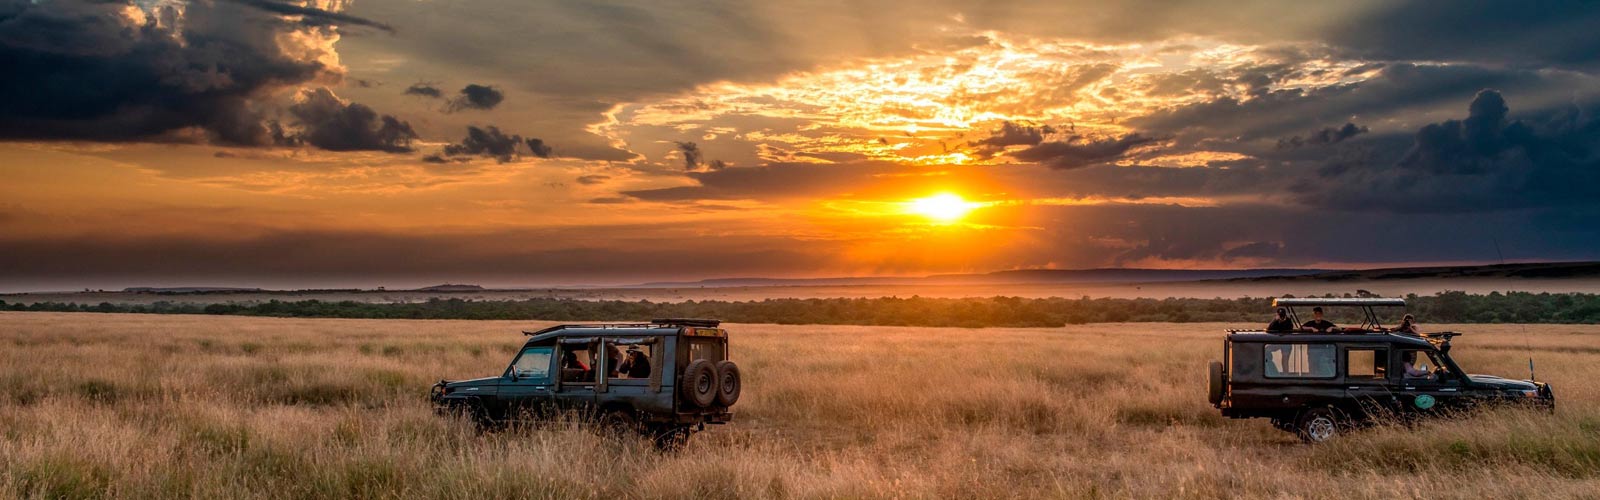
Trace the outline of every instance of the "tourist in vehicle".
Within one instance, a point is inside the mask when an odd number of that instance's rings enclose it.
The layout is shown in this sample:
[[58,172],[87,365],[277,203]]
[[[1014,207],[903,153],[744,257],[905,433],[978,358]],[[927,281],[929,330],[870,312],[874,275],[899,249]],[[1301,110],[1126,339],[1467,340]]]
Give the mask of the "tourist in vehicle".
[[563,350],[562,369],[582,370],[586,371],[589,369],[577,356],[575,351]]
[[626,354],[626,358],[622,363],[619,369],[627,378],[649,378],[651,371],[651,367],[648,358],[636,347],[630,347]]
[[1404,378],[1429,378],[1432,373],[1425,366],[1418,366],[1417,359],[1417,355],[1418,351],[1413,350],[1404,352],[1402,358],[1404,365]]
[[1293,322],[1288,316],[1286,308],[1279,307],[1276,311],[1276,316],[1269,324],[1266,329],[1267,332],[1289,332],[1294,330],[1295,326]]
[[607,363],[608,377],[617,378],[620,372],[619,366],[622,362],[623,355],[619,347],[613,344],[606,349],[607,353]]
[[1324,310],[1320,307],[1313,307],[1313,319],[1304,323],[1301,327],[1319,332],[1327,332],[1336,328],[1336,325],[1330,321],[1324,319]]
[[1393,329],[1394,332],[1411,334],[1415,335],[1420,333],[1415,324],[1413,314],[1405,314],[1400,325]]

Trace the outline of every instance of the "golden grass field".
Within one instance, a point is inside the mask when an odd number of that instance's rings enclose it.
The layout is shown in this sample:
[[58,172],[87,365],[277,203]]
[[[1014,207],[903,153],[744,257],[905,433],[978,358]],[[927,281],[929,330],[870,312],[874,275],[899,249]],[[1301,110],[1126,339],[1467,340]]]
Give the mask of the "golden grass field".
[[1051,329],[949,329],[834,326],[730,325],[734,358],[744,369],[747,384],[733,424],[698,433],[681,454],[661,455],[641,440],[610,441],[571,424],[477,435],[467,423],[434,416],[422,395],[435,380],[493,375],[502,370],[530,322],[350,320],[0,312],[0,496],[59,498],[542,498],[933,498],[1052,497],[1493,498],[1600,497],[1600,326],[1465,326],[1453,354],[1470,371],[1525,379],[1529,351],[1559,399],[1556,414],[1504,409],[1463,419],[1362,431],[1328,444],[1307,447],[1261,420],[1224,420],[1205,401],[1204,364],[1220,352],[1222,324],[1103,324]]

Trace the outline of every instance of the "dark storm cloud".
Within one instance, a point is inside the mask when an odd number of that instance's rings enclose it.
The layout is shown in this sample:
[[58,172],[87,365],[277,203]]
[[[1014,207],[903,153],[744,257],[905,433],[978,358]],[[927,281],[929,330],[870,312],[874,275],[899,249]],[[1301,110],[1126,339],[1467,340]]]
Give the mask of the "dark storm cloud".
[[691,171],[696,170],[701,164],[703,153],[695,142],[684,141],[682,142],[675,141],[678,151],[683,155],[685,170]]
[[440,154],[424,157],[424,161],[439,163],[450,161],[464,161],[465,157],[478,156],[494,158],[501,163],[506,163],[520,156],[524,144],[533,155],[542,158],[549,158],[552,151],[550,147],[537,138],[524,139],[521,135],[504,133],[496,126],[479,127],[475,126],[467,126],[467,135],[458,143],[446,145]]
[[1024,162],[1034,162],[1046,165],[1053,169],[1066,170],[1080,168],[1117,159],[1133,148],[1153,142],[1157,139],[1134,133],[1117,138],[1095,139],[1076,138],[1066,141],[1041,143],[1026,149],[1010,153],[1011,157]]
[[1002,151],[1008,146],[1023,145],[1032,146],[1041,143],[1046,135],[1055,133],[1054,127],[1047,125],[1038,125],[1005,121],[998,130],[993,131],[990,137],[971,143],[981,155],[987,157]]
[[449,111],[476,110],[487,110],[495,108],[504,100],[503,92],[493,87],[476,84],[467,84],[450,103],[448,107]]
[[[761,274],[777,261],[798,267],[817,267],[834,256],[793,240],[724,235],[713,239],[689,237],[704,228],[698,223],[676,224],[593,226],[444,235],[379,233],[354,231],[287,231],[236,238],[209,238],[190,235],[131,237],[96,235],[55,239],[16,239],[0,232],[0,272],[12,287],[19,281],[45,282],[62,279],[87,279],[101,283],[121,280],[170,282],[192,280],[256,283],[263,279],[286,283],[392,280],[469,280],[513,284],[548,283],[550,279],[582,284],[615,280],[639,282],[641,277],[694,277],[723,274]],[[612,241],[619,234],[628,234],[631,245],[596,247],[593,242]]]
[[542,139],[536,138],[527,138],[525,142],[528,148],[533,155],[540,158],[551,158],[554,152],[552,147],[546,144]]
[[1241,259],[1273,259],[1282,256],[1284,246],[1281,242],[1259,241],[1242,245],[1222,252],[1220,256],[1222,260],[1229,261]]
[[433,84],[425,82],[420,82],[410,85],[402,94],[433,98],[442,98],[443,94],[442,90]]
[[396,31],[391,26],[364,18],[337,12],[268,0],[223,0],[230,2],[246,5],[274,13],[295,16],[299,16],[301,23],[310,26],[322,26],[355,25],[375,28],[392,34]]
[[1484,89],[1470,102],[1466,119],[1427,124],[1416,132],[1412,146],[1397,160],[1386,161],[1382,156],[1322,170],[1324,178],[1310,185],[1318,195],[1307,200],[1323,206],[1356,210],[1415,212],[1471,212],[1582,207],[1600,208],[1600,103],[1586,102],[1527,114],[1521,119],[1513,119],[1502,93]]
[[1600,37],[1594,36],[1596,26],[1600,26],[1600,3],[1578,0],[1527,2],[1456,2],[1433,0],[1383,2],[1354,19],[1329,24],[1330,29],[1319,35],[1334,46],[1345,48],[1357,56],[1378,59],[1456,61],[1464,60],[1525,67],[1561,66],[1595,68],[1600,61]]
[[1335,144],[1369,131],[1368,127],[1358,126],[1353,123],[1348,122],[1344,125],[1339,127],[1327,127],[1303,136],[1296,136],[1280,139],[1278,143],[1278,149],[1294,149],[1307,146],[1321,146]]
[[302,142],[331,151],[361,151],[368,150],[398,153],[411,151],[410,143],[418,137],[410,124],[388,115],[380,115],[369,107],[361,104],[344,102],[325,87],[303,92],[303,100],[289,107],[288,112],[303,131],[288,138],[295,142]]
[[1218,138],[1242,140],[1277,138],[1286,130],[1309,130],[1331,123],[1341,123],[1358,116],[1394,116],[1409,112],[1424,111],[1468,99],[1481,88],[1497,88],[1527,95],[1569,94],[1573,89],[1592,88],[1594,78],[1583,75],[1467,65],[1442,66],[1396,63],[1387,65],[1368,80],[1301,89],[1296,88],[1275,90],[1246,98],[1224,97],[1189,105],[1166,109],[1144,116],[1129,119],[1128,123],[1147,131],[1178,135],[1181,143]]
[[179,133],[200,130],[208,141],[224,145],[255,146],[279,144],[300,134],[312,145],[329,144],[342,149],[402,150],[410,128],[385,116],[374,129],[377,141],[350,135],[371,110],[363,106],[307,120],[315,129],[285,131],[268,118],[276,105],[264,98],[272,93],[321,79],[335,79],[340,71],[278,39],[291,32],[316,34],[332,28],[283,22],[282,13],[319,21],[361,24],[364,20],[323,11],[267,2],[190,2],[179,9],[169,6],[153,7],[143,24],[135,24],[121,12],[131,6],[124,2],[0,0],[0,64],[6,75],[0,82],[0,109],[0,138],[109,141],[190,140]]

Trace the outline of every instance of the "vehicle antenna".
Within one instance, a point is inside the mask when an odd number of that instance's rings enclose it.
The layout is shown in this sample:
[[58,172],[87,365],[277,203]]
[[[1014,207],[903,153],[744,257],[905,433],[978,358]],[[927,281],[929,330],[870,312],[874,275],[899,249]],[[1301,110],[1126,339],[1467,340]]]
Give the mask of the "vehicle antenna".
[[[1535,365],[1533,358],[1533,353],[1526,329],[1526,325],[1518,321],[1518,325],[1524,339],[1525,349],[1528,353],[1528,368],[1531,382],[1536,382]],[[1491,235],[1491,240],[1494,245],[1500,265],[1504,267],[1506,263],[1497,238]],[[1512,290],[1508,286],[1508,300]]]

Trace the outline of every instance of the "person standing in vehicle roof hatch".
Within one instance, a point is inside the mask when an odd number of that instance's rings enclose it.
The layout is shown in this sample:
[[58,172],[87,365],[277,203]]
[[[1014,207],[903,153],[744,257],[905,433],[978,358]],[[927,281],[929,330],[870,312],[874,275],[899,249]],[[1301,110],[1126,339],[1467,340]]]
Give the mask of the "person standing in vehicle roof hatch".
[[1335,324],[1325,319],[1323,310],[1320,306],[1313,308],[1313,319],[1303,324],[1301,327],[1319,332],[1327,332],[1337,327]]
[[1276,309],[1276,316],[1269,324],[1266,329],[1267,332],[1289,332],[1295,329],[1293,321],[1289,319],[1286,308],[1281,307]]
[[1393,330],[1394,332],[1411,334],[1415,335],[1420,333],[1414,321],[1414,316],[1411,314],[1405,314],[1402,319],[1402,323]]

